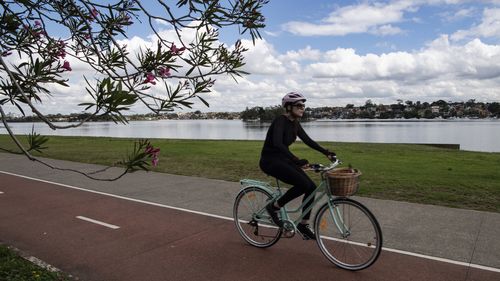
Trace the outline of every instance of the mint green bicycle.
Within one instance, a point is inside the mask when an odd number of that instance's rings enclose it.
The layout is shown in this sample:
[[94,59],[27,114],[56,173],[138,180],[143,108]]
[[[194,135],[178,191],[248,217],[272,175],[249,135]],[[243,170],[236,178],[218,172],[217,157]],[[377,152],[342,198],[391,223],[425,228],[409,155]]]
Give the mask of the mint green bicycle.
[[270,201],[279,198],[282,193],[277,179],[277,189],[265,182],[247,179],[239,181],[243,187],[235,199],[233,210],[234,221],[239,232],[244,240],[255,247],[264,248],[274,245],[281,237],[292,238],[297,232],[297,225],[306,213],[316,205],[327,195],[327,200],[317,211],[314,221],[314,229],[318,246],[329,261],[341,268],[353,271],[365,269],[373,264],[378,258],[382,248],[382,232],[378,222],[373,214],[363,205],[359,202],[343,196],[336,196],[332,193],[326,173],[342,163],[338,160],[327,166],[317,164],[311,165],[311,169],[321,174],[321,182],[315,191],[317,196],[309,208],[293,221],[288,214],[302,212],[302,207],[313,198],[312,194],[298,208],[294,209],[281,208],[280,217],[283,223],[283,227],[279,227],[274,224],[265,208]]

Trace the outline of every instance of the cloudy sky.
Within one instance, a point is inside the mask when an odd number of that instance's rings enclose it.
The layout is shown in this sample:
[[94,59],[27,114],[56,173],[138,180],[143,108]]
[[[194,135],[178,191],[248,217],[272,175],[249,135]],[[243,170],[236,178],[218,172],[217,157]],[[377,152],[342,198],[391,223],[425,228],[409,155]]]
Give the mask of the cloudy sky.
[[[353,1],[309,0],[272,0],[264,9],[267,27],[261,31],[262,39],[253,44],[248,37],[242,42],[250,49],[246,54],[245,70],[252,74],[239,79],[237,84],[230,77],[219,77],[212,93],[203,97],[210,103],[209,109],[199,102],[189,111],[198,109],[202,111],[240,111],[248,107],[277,105],[284,94],[290,91],[301,91],[308,99],[308,106],[343,106],[349,103],[362,106],[369,98],[376,103],[393,103],[397,100],[430,101],[441,99],[448,101],[466,101],[470,99],[487,102],[500,101],[500,0],[484,1],[448,0]],[[82,75],[86,71],[74,72],[69,82],[73,86],[68,89],[54,89],[54,97],[44,103],[44,111],[48,113],[63,112],[79,112],[76,104],[86,99],[81,81],[76,75]],[[148,31],[137,26],[129,30],[129,39],[119,41],[133,48],[148,44],[152,39]],[[231,46],[237,37],[234,30],[222,31],[221,41]],[[164,36],[171,36],[172,32],[167,25],[162,25]],[[135,108],[134,112],[143,113],[142,108]]]

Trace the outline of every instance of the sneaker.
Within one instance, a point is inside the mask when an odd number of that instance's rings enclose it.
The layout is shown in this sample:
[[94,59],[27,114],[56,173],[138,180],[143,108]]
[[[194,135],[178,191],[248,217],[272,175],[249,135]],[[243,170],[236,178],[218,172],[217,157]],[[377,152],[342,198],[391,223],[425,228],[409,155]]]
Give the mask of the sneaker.
[[298,231],[301,233],[305,240],[310,240],[308,239],[315,240],[316,240],[316,238],[315,234],[310,227],[310,225],[309,224],[305,224],[299,223],[297,226]]
[[266,210],[269,214],[270,215],[272,220],[277,226],[281,227],[284,225],[278,216],[278,213],[280,209],[275,207],[274,204],[275,201],[272,201],[265,206]]

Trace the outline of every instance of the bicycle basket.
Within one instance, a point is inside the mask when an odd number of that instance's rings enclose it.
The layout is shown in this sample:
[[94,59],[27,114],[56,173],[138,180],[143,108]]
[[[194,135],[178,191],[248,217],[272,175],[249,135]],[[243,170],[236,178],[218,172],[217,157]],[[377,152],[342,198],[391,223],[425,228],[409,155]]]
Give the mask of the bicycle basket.
[[356,193],[359,187],[359,177],[362,173],[357,169],[345,168],[337,168],[327,173],[328,182],[331,193],[336,196],[340,196],[345,197],[353,195]]

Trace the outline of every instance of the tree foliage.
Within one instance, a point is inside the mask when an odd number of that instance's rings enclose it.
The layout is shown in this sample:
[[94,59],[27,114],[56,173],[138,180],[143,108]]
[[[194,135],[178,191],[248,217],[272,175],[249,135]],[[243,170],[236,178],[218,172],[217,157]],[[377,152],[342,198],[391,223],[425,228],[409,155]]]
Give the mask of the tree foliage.
[[[62,0],[40,1],[10,1],[0,0],[0,104],[0,111],[4,125],[18,146],[30,159],[35,160],[9,130],[3,107],[8,104],[15,106],[22,115],[26,115],[26,108],[53,129],[62,129],[79,126],[97,116],[106,116],[117,122],[127,123],[123,114],[133,106],[140,104],[156,114],[172,110],[177,107],[191,107],[195,98],[209,106],[200,94],[209,94],[217,76],[222,75],[240,76],[246,74],[242,69],[245,49],[239,40],[230,47],[218,42],[219,29],[231,26],[237,27],[241,35],[249,33],[253,40],[259,37],[259,29],[265,26],[261,10],[268,0],[233,0],[221,1],[179,0],[176,4],[160,0],[147,2],[123,0],[117,1]],[[73,69],[69,58],[93,70],[96,76],[83,78],[86,82],[85,90],[93,101],[79,104],[88,116],[80,123],[61,126],[51,122],[43,112],[42,102],[50,95],[54,85],[68,87],[68,75]],[[127,28],[135,24],[146,25],[155,38],[155,46],[146,47],[135,53],[119,43],[120,39],[127,38]],[[175,38],[165,38],[158,28],[158,21],[174,30]],[[194,39],[188,41],[181,34],[187,30],[194,33]],[[30,145],[38,150],[44,147],[36,143]],[[133,155],[128,158],[136,162],[144,164]],[[42,139],[34,134],[31,139],[36,141]],[[139,142],[136,147],[142,147],[145,143]]]

